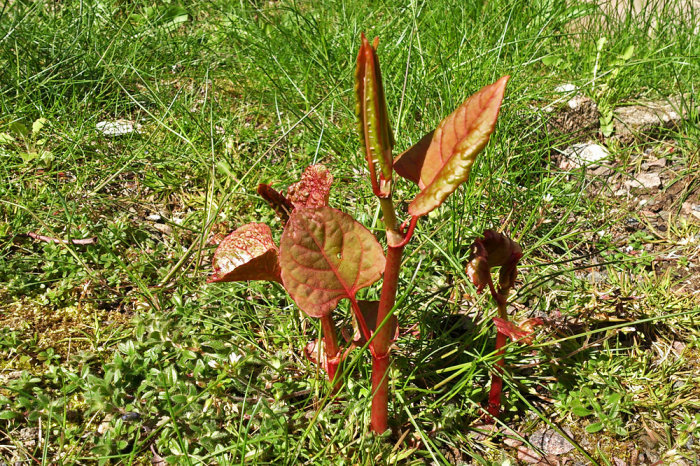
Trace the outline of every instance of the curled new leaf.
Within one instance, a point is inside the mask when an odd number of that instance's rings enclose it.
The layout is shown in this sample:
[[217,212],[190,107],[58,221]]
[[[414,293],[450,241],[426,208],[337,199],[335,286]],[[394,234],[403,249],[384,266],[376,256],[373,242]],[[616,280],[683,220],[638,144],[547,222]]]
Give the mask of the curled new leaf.
[[287,193],[287,198],[292,203],[295,208],[307,207],[310,208],[323,207],[328,205],[330,189],[333,180],[333,176],[326,167],[320,164],[307,166],[299,182],[289,186]]
[[479,292],[491,282],[490,272],[493,267],[501,267],[499,275],[499,287],[503,290],[507,290],[513,287],[517,273],[517,265],[522,256],[522,250],[518,243],[504,235],[491,230],[485,230],[483,238],[478,238],[473,242],[466,270],[467,275],[469,276]]
[[249,223],[239,228],[227,236],[218,246],[212,261],[214,272],[209,278],[207,282],[226,282],[256,280],[265,280],[281,282],[278,250],[272,238],[270,229],[267,225],[260,223]]
[[409,213],[414,216],[424,215],[440,205],[461,184],[466,181],[476,157],[486,145],[494,129],[509,76],[504,76],[496,82],[483,88],[468,99],[450,115],[442,121],[432,135],[427,135],[411,148],[397,157],[394,161],[393,165],[399,175],[417,183],[421,191],[409,206]]
[[272,207],[283,222],[288,220],[290,212],[293,210],[294,206],[290,200],[279,192],[273,188],[268,184],[262,183],[258,185],[257,192]]
[[[393,134],[389,123],[383,86],[377,53],[378,37],[372,45],[362,33],[362,41],[358,56],[355,77],[356,109],[359,125],[360,138],[365,152],[371,179],[373,190],[376,194],[384,196],[389,195],[391,190],[390,182],[392,178],[392,150],[394,143]],[[377,179],[376,168],[378,164],[381,178]]]
[[333,181],[333,177],[326,167],[320,164],[315,164],[307,167],[301,177],[300,181],[289,186],[286,197],[268,184],[260,183],[256,192],[268,202],[278,215],[283,222],[287,221],[291,212],[294,208],[307,207],[322,207],[328,205],[330,189]]
[[341,299],[348,298],[354,302],[357,291],[377,281],[384,270],[385,262],[382,247],[367,229],[348,215],[336,209],[328,207],[318,208],[297,208],[292,213],[281,239],[280,250],[281,275],[284,286],[297,304],[304,312],[313,317],[320,317],[330,314]]

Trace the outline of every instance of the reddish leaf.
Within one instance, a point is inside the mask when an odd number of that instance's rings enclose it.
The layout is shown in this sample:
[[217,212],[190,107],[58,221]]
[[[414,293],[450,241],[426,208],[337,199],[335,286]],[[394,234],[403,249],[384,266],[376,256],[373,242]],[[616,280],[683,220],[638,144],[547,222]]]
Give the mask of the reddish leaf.
[[278,254],[278,250],[273,241],[270,229],[267,225],[260,223],[249,223],[239,228],[227,236],[219,245],[214,255],[212,262],[214,273],[209,277],[208,282],[226,282],[256,280],[265,280],[281,282]]
[[287,194],[287,198],[293,204],[294,208],[299,208],[306,207],[310,208],[323,207],[328,205],[330,187],[333,181],[333,177],[326,167],[320,164],[307,166],[299,182],[289,186]]
[[[377,316],[379,301],[369,301],[359,300],[358,304],[367,326],[371,333],[375,332],[378,324],[377,321]],[[344,335],[348,340],[352,339],[354,346],[362,346],[367,342],[359,328],[355,325],[354,335],[351,337],[348,335]],[[390,326],[390,333],[394,341],[398,338],[398,320],[395,315],[392,315],[386,325]]]
[[399,156],[394,161],[394,167],[401,176],[418,183],[421,191],[409,206],[409,213],[414,216],[422,216],[437,207],[466,180],[477,155],[486,145],[494,129],[509,76],[505,76],[496,82],[483,88],[468,99],[450,115],[442,121],[434,132],[429,147],[426,142],[427,135],[416,145]]
[[433,130],[422,137],[419,141],[394,159],[393,165],[395,170],[400,176],[413,182],[418,185],[420,185],[421,170],[424,163],[426,154],[432,142],[435,131]]
[[[376,50],[378,45],[378,37],[371,46],[363,33],[361,37],[362,43],[358,54],[355,78],[356,104],[356,113],[358,118],[360,138],[365,152],[374,192],[378,194],[388,195],[391,190],[390,181],[392,177],[392,150],[394,143],[393,134],[389,123],[381,74]],[[376,173],[376,164],[380,170],[380,177],[378,181]]]
[[348,298],[354,301],[357,291],[377,281],[384,270],[385,260],[381,246],[366,228],[341,211],[329,207],[313,208],[298,208],[293,211],[281,239],[280,252],[281,275],[284,286],[297,304],[304,312],[313,317],[321,317],[333,311],[341,299]]
[[511,322],[494,316],[493,320],[498,332],[502,333],[508,337],[513,341],[519,341],[529,345],[532,343],[534,328],[537,326],[543,325],[544,322],[539,318],[528,319],[519,326],[517,326]]
[[522,256],[522,250],[518,243],[504,235],[491,230],[485,230],[483,238],[477,238],[473,243],[466,270],[467,275],[469,276],[479,292],[489,284],[491,268],[500,266],[499,285],[502,290],[510,289],[514,284],[517,273],[517,264]]
[[291,201],[268,184],[262,183],[258,185],[257,191],[260,196],[268,202],[283,222],[287,221],[290,213],[294,207]]

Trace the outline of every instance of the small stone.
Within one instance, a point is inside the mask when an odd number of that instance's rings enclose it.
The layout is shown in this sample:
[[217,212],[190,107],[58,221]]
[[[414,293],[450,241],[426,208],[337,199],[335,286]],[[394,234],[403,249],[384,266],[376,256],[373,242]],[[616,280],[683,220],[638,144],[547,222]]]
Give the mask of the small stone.
[[659,462],[659,456],[655,453],[649,450],[646,450],[645,452],[647,460],[651,463],[655,463]]
[[636,105],[623,107],[619,107],[614,110],[614,131],[615,137],[624,140],[630,140],[645,134],[659,128],[671,128],[678,124],[683,118],[676,110],[680,103],[677,99],[671,99],[671,102],[664,101],[650,102],[640,105]]
[[579,88],[573,84],[569,83],[565,83],[558,86],[554,89],[555,92],[560,93],[566,93],[575,91]]
[[625,181],[624,185],[629,188],[657,189],[661,187],[662,183],[659,174],[655,173],[640,173],[633,179]]
[[700,204],[696,204],[689,201],[687,201],[682,204],[681,212],[687,216],[692,216],[700,220]]
[[676,355],[681,356],[684,351],[686,347],[686,344],[682,342],[678,341],[674,341],[671,346],[671,347],[673,351]]
[[667,163],[667,159],[663,158],[658,158],[651,156],[648,162],[643,162],[641,165],[641,169],[644,170],[648,170],[651,168],[663,168],[665,167]]
[[516,448],[522,445],[523,443],[522,441],[512,438],[507,438],[504,440],[504,444],[510,447],[515,448]]
[[588,99],[587,97],[581,96],[576,96],[568,101],[567,104],[568,107],[573,110],[578,109],[578,108],[583,106],[587,103]]
[[160,223],[156,223],[152,226],[162,234],[166,236],[168,236],[172,234],[172,227],[168,224]]
[[522,446],[517,449],[517,459],[526,463],[533,464],[539,463],[544,457],[532,449]]
[[616,466],[627,466],[626,462],[623,460],[615,457],[614,459],[613,457],[613,462],[615,465]]
[[582,167],[597,168],[601,162],[609,157],[609,153],[606,148],[597,144],[584,143],[582,144],[574,144],[563,151],[564,158],[560,164],[560,168],[564,170],[570,170]]
[[121,119],[111,121],[101,121],[96,124],[96,129],[104,135],[111,137],[115,137],[124,135],[139,131],[140,125],[132,121]]
[[[531,444],[537,448],[548,454],[555,455],[560,455],[569,452],[575,448],[566,438],[553,429],[539,430],[532,434],[529,439]],[[565,431],[570,437],[571,435],[570,431]]]
[[613,169],[611,167],[605,166],[601,166],[591,171],[591,173],[596,176],[601,177],[605,177],[610,175],[613,173]]

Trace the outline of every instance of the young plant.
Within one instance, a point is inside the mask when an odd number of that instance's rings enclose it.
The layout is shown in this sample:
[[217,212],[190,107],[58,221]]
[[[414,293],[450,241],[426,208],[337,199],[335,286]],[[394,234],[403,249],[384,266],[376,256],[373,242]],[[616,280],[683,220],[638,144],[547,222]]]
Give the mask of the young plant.
[[[517,273],[517,264],[523,255],[520,245],[506,236],[491,230],[486,230],[481,238],[477,238],[472,244],[466,272],[480,293],[487,286],[498,307],[498,317],[493,318],[497,331],[496,344],[495,348],[497,353],[496,369],[493,373],[487,408],[488,412],[492,418],[497,418],[500,412],[503,381],[501,374],[505,365],[503,348],[509,337],[514,341],[520,341],[528,344],[531,343],[533,330],[535,326],[543,324],[542,320],[537,318],[528,320],[517,326],[508,320],[507,307],[507,299],[510,289],[514,286]],[[495,287],[490,273],[493,267],[500,267],[498,287]]]
[[[493,132],[509,76],[504,77],[474,94],[416,144],[397,157],[393,156],[394,138],[389,122],[377,52],[378,38],[371,44],[362,34],[355,75],[356,106],[361,144],[364,150],[372,188],[381,208],[385,230],[386,254],[378,241],[366,228],[346,214],[327,205],[333,176],[320,164],[308,167],[299,182],[289,187],[285,196],[265,183],[259,186],[258,193],[270,203],[285,223],[278,249],[268,226],[256,223],[242,226],[223,240],[216,251],[213,261],[214,273],[209,281],[271,280],[281,283],[302,311],[321,320],[324,355],[318,359],[337,391],[340,385],[338,368],[348,351],[367,342],[372,358],[372,388],[371,429],[378,434],[388,429],[388,417],[390,349],[396,337],[397,323],[394,310],[403,251],[413,234],[418,219],[439,206],[466,180],[477,155],[486,145]],[[358,327],[356,336],[346,352],[341,350],[332,313],[343,298],[348,300]],[[418,185],[419,192],[408,207],[409,218],[400,224],[392,197],[395,179],[394,172]],[[356,299],[358,291],[374,283],[383,277],[379,301],[368,302]]]

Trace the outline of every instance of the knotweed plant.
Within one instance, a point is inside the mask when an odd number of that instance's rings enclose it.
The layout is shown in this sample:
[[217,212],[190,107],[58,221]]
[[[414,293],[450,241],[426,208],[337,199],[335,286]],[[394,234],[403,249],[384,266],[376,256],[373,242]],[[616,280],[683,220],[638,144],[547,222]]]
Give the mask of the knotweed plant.
[[[371,44],[362,34],[355,75],[356,107],[360,140],[366,159],[372,190],[382,209],[386,243],[385,249],[371,232],[349,215],[328,205],[333,176],[323,165],[310,165],[301,176],[300,181],[288,187],[285,195],[266,184],[259,185],[258,192],[275,210],[285,224],[278,248],[268,225],[258,223],[243,225],[225,238],[219,245],[213,259],[214,272],[208,281],[215,282],[266,280],[281,283],[299,308],[309,316],[321,320],[323,355],[317,360],[325,370],[335,392],[342,386],[340,366],[351,348],[367,344],[372,357],[372,388],[371,429],[378,434],[388,430],[389,371],[391,350],[397,331],[395,303],[403,252],[412,237],[418,220],[439,206],[467,179],[476,157],[485,147],[495,126],[509,76],[505,76],[470,97],[432,131],[403,153],[393,157],[394,137],[389,122],[377,51],[378,38]],[[342,299],[348,300],[357,326],[356,338],[345,350],[341,347],[333,314]],[[409,204],[407,218],[400,222],[392,196],[396,180],[395,174],[416,184],[420,191]],[[382,277],[379,301],[362,301],[357,298],[358,291],[377,282]],[[313,344],[306,354],[313,353],[317,346]]]

